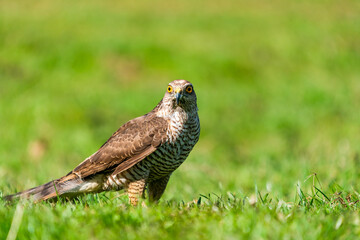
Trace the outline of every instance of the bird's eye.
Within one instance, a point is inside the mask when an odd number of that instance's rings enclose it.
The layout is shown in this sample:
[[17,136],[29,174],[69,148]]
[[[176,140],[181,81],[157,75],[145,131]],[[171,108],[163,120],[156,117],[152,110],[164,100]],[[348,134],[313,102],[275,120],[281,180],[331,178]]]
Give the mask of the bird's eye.
[[167,90],[170,94],[173,90],[174,89],[170,86],[168,86]]
[[186,89],[186,92],[191,93],[192,93],[193,89],[193,87],[192,86],[188,86]]

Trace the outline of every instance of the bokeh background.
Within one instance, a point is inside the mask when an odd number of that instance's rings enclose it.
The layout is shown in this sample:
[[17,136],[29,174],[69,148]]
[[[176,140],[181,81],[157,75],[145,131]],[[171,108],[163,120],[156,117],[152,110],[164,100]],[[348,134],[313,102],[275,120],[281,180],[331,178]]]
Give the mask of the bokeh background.
[[355,0],[329,1],[263,1],[214,0],[170,1],[119,1],[79,0],[41,1],[4,1],[0,8],[0,185],[4,194],[34,186],[62,176],[95,151],[124,123],[151,110],[161,99],[169,82],[175,79],[187,79],[193,83],[198,97],[199,113],[201,120],[201,138],[188,160],[174,173],[163,199],[189,201],[198,198],[200,194],[233,192],[249,195],[253,194],[255,187],[274,196],[290,201],[295,197],[297,184],[302,184],[308,175],[316,172],[325,189],[341,186],[346,189],[359,189],[360,118],[359,113],[360,89],[360,2]]

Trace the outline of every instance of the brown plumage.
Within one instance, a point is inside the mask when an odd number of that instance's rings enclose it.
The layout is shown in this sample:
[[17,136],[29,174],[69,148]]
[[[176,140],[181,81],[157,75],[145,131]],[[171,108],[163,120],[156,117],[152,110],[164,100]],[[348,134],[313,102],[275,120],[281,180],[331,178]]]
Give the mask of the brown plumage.
[[168,84],[167,90],[162,100],[151,112],[126,123],[115,132],[99,150],[79,164],[75,169],[65,176],[45,184],[13,195],[5,196],[4,200],[11,200],[19,198],[30,198],[35,201],[39,201],[61,197],[73,197],[81,194],[123,189],[127,191],[131,203],[136,206],[139,196],[145,196],[145,189],[147,188],[150,201],[158,201],[165,189],[172,172],[184,161],[198,140],[200,132],[200,125],[197,110],[197,99],[191,83],[185,80],[176,80]]

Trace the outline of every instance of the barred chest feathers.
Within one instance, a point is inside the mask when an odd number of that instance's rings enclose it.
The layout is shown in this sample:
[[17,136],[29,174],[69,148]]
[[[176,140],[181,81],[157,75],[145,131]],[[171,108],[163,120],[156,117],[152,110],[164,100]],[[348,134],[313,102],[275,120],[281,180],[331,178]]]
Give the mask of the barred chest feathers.
[[[170,115],[161,116],[168,119],[169,125],[167,132],[168,141],[164,144],[156,151],[147,158],[151,161],[150,171],[154,173],[158,173],[159,177],[170,173],[180,166],[184,161],[194,146],[197,142],[199,138],[200,132],[200,125],[198,116],[196,111],[189,113],[186,112],[181,109],[180,111],[175,111]],[[161,164],[161,167],[158,165]]]
[[194,145],[195,145],[199,138],[200,130],[199,118],[198,117],[197,112],[190,113],[190,114],[183,111],[175,111],[172,115],[169,120],[169,128],[167,132],[168,137],[169,141],[169,144],[173,145],[173,151],[175,151],[173,156],[177,156],[176,160],[181,160],[178,158],[184,158],[184,160],[192,149]]

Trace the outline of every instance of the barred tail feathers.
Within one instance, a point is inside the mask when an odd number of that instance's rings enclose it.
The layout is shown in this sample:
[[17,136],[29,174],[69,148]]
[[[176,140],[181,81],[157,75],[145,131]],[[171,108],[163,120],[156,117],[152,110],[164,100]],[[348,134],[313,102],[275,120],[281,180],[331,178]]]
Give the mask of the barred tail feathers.
[[82,193],[89,192],[93,190],[97,187],[96,183],[91,184],[93,189],[86,188],[87,183],[76,176],[72,177],[70,176],[66,176],[59,179],[51,181],[42,185],[11,195],[5,196],[4,199],[6,201],[12,201],[18,199],[30,199],[35,202],[51,199],[55,199],[59,196],[71,196],[73,197]]

